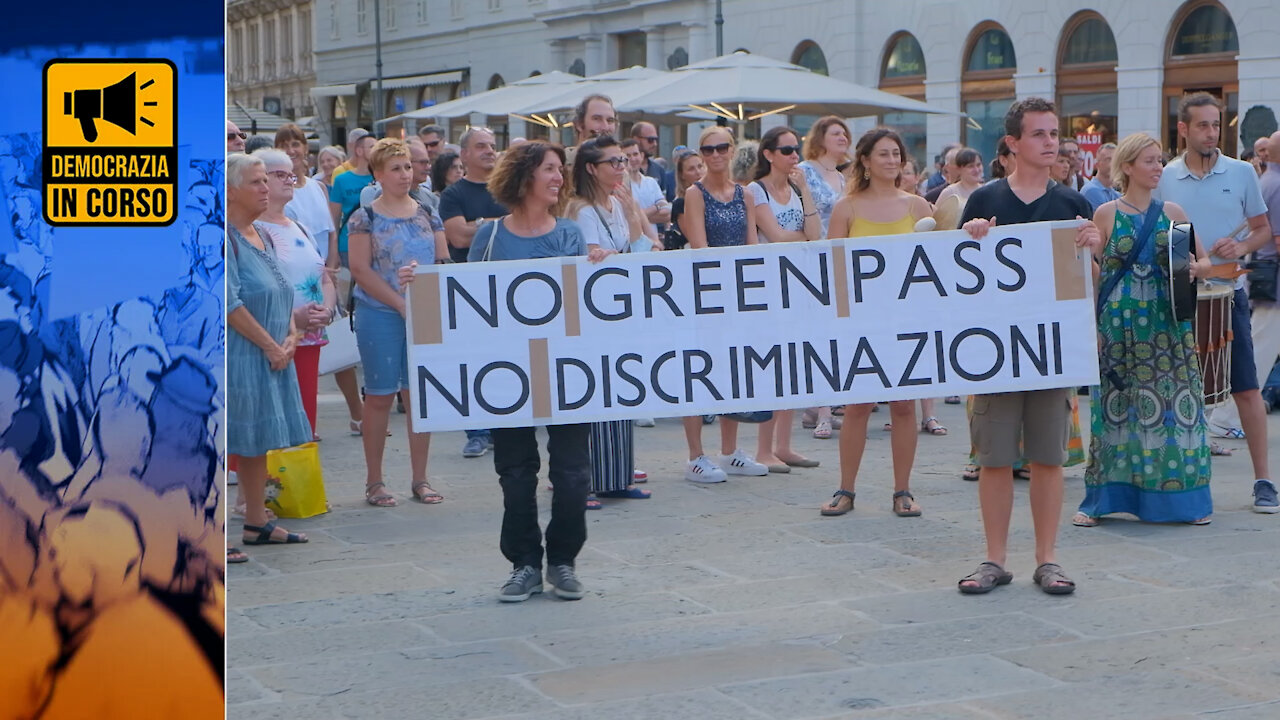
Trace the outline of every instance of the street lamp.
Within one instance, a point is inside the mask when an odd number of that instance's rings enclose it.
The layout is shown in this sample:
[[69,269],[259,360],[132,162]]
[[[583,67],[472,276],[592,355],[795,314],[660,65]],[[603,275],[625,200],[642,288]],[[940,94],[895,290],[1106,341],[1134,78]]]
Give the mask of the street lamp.
[[372,126],[376,135],[379,122],[384,106],[383,92],[381,35],[380,0],[374,0],[375,30],[376,72],[376,82],[375,103]]
[[724,20],[722,10],[722,0],[716,0],[715,10],[716,9],[714,22],[716,27],[716,56],[719,57],[724,54],[723,41],[723,28]]

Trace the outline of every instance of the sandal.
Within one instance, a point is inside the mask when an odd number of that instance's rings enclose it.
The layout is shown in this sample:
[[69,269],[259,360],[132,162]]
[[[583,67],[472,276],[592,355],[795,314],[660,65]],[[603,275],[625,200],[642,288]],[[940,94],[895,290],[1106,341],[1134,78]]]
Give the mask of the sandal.
[[273,534],[277,527],[274,522],[269,522],[261,526],[243,525],[244,532],[258,532],[257,538],[243,537],[242,542],[247,545],[292,544],[305,543],[309,541],[304,534],[287,532],[285,538],[280,540],[273,539]]
[[226,561],[229,564],[247,563],[249,560],[249,556],[237,547],[228,547]]
[[1031,477],[1031,471],[1029,467],[1021,467],[1013,470],[1013,478],[1016,480],[1030,481]]
[[921,509],[915,504],[913,495],[907,490],[895,492],[893,495],[893,512],[899,517],[918,517],[922,515]]
[[[1001,566],[995,563],[987,561],[980,564],[975,571],[958,582],[958,590],[964,594],[986,594],[998,586],[1008,585],[1013,580],[1013,574],[1007,571]],[[965,582],[973,582],[973,585],[966,585]]]
[[588,510],[600,510],[603,506],[595,494],[589,494],[587,497],[585,507]]
[[1188,521],[1187,525],[1188,524],[1198,526],[1203,526],[1211,524],[1212,520],[1212,516],[1206,516],[1196,520]]
[[827,421],[823,421],[816,424],[812,434],[815,439],[830,439],[832,436],[832,431],[833,429],[831,423]]
[[414,499],[423,504],[440,504],[445,498],[429,485],[429,481],[424,481],[417,483],[411,484],[411,492]]
[[1071,521],[1074,526],[1081,527],[1095,527],[1100,524],[1099,518],[1088,515],[1082,512],[1077,512],[1073,517]]
[[396,498],[385,491],[385,484],[381,482],[366,486],[366,502],[370,505],[378,507],[395,507],[397,504]]
[[811,429],[816,428],[819,423],[818,417],[818,413],[816,409],[809,409],[802,412],[802,428],[807,429]]
[[[821,508],[820,513],[823,516],[838,516],[846,514],[854,509],[855,493],[839,489],[833,495],[833,499],[826,505]],[[844,508],[844,502],[847,498],[848,506]]]
[[948,405],[957,405],[962,404],[962,400],[960,396],[945,396],[944,403]]
[[1037,568],[1033,576],[1033,580],[1046,594],[1055,595],[1066,595],[1075,592],[1075,583],[1064,574],[1061,567],[1055,563],[1044,563]]
[[[354,436],[362,436],[362,421],[349,420],[350,435]],[[388,437],[392,437],[392,432],[389,427],[386,433]]]
[[809,468],[820,467],[820,461],[796,455],[788,458],[780,458],[788,467]]
[[626,489],[617,491],[605,491],[596,493],[597,498],[616,499],[648,499],[652,496],[650,491],[633,487],[630,487]]
[[962,479],[966,481],[978,481],[980,477],[980,466],[973,464],[967,464],[962,473]]
[[920,428],[921,432],[937,436],[944,436],[948,434],[948,429],[941,425],[937,417],[929,417],[922,420]]
[[1233,450],[1222,445],[1216,442],[1210,442],[1210,450],[1211,456],[1228,457],[1233,456]]

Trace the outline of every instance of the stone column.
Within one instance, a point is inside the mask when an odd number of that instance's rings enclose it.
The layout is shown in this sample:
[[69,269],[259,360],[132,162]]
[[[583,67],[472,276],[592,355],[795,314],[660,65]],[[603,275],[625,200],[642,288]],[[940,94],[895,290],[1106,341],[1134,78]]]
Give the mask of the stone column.
[[584,58],[586,77],[606,72],[605,49],[603,35],[596,34],[581,37],[585,44]]
[[664,43],[664,29],[653,26],[648,26],[640,29],[646,34],[646,67],[659,70],[665,70]]
[[568,63],[566,60],[566,52],[565,41],[557,39],[549,42],[548,44],[550,55],[549,65],[544,72],[558,71],[563,72],[567,71]]
[[[927,119],[928,151],[929,157],[919,159],[932,170],[932,158],[937,155],[945,144],[958,141],[963,137],[962,130],[963,118],[957,115],[937,114],[928,114]],[[926,102],[940,109],[959,111],[963,110],[960,95],[960,82],[956,79],[926,81]]]
[[701,22],[685,22],[681,24],[688,29],[689,37],[687,49],[690,64],[711,58],[708,41],[708,33],[706,24]]
[[1117,67],[1118,117],[1117,136],[1121,138],[1136,132],[1146,132],[1164,142],[1161,133],[1163,111],[1163,72],[1160,66],[1154,67]]

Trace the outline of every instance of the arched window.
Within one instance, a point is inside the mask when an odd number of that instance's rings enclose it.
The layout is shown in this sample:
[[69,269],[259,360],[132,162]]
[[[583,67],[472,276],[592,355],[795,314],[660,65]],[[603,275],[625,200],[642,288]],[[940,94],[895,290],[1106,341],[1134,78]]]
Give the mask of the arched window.
[[[910,32],[902,31],[892,36],[886,46],[881,67],[879,87],[883,90],[921,101],[926,99],[925,85],[926,67],[923,51],[917,39]],[[881,115],[880,123],[897,129],[919,171],[921,161],[927,159],[927,117],[924,113],[906,112],[897,112]]]
[[1236,57],[1240,49],[1234,22],[1226,8],[1216,0],[1192,0],[1184,4],[1175,16],[1166,45],[1164,84],[1165,106],[1165,136],[1169,149],[1179,148],[1177,129],[1177,107],[1184,95],[1198,91],[1210,92],[1225,105],[1221,143],[1223,152],[1235,157],[1238,147],[1238,132],[1236,125],[1238,110],[1238,68]]
[[792,62],[808,69],[813,72],[823,75],[829,75],[827,62],[824,53],[818,44],[810,40],[806,40],[798,45],[792,55]]
[[1003,119],[1016,95],[1013,76],[1016,70],[1016,57],[1013,44],[1004,28],[996,23],[988,21],[975,27],[965,48],[961,90],[962,106],[969,119],[965,122],[964,143],[980,152],[985,163],[995,157],[997,143],[1004,134]]
[[1061,124],[1060,133],[1063,138],[1074,138],[1080,147],[1084,177],[1093,176],[1095,158],[1100,144],[1117,141],[1118,99],[1116,76],[1117,54],[1115,38],[1107,22],[1097,12],[1085,11],[1074,15],[1065,26],[1060,40],[1057,77],[1058,109]]

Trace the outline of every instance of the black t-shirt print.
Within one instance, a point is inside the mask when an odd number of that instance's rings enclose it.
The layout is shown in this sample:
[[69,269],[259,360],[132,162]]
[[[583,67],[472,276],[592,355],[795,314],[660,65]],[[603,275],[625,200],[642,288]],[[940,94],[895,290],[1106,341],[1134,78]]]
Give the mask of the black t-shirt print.
[[[439,211],[442,222],[460,216],[469,222],[482,218],[499,218],[509,213],[505,207],[495,201],[485,184],[467,180],[463,178],[446,188],[440,196]],[[457,248],[450,245],[448,250],[454,263],[467,262],[468,248]]]
[[1029,204],[1023,202],[1011,189],[1007,180],[1002,178],[978,188],[970,196],[964,208],[961,225],[975,218],[988,219],[995,216],[998,225],[1008,225],[1039,221],[1072,220],[1078,217],[1092,219],[1091,205],[1078,191],[1054,182],[1043,195]]

